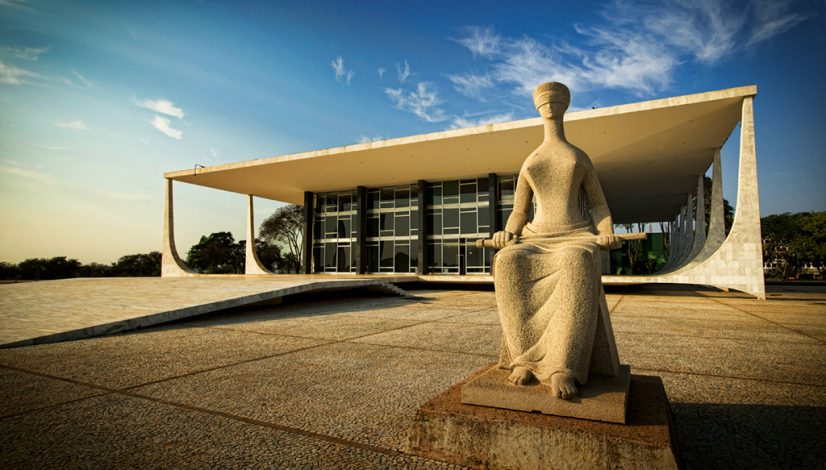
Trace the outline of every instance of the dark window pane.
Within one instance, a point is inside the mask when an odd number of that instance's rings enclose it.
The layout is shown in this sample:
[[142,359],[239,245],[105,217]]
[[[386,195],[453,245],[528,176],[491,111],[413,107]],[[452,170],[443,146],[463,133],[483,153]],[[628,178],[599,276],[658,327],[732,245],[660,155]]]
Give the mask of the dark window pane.
[[441,266],[442,262],[442,247],[441,242],[438,241],[434,242],[428,242],[428,252],[429,266]]
[[323,257],[323,250],[321,246],[316,246],[313,250],[313,263],[315,272],[323,272],[323,263],[322,265]]
[[443,227],[443,234],[447,235],[450,234],[458,234],[459,232],[459,228],[457,227],[449,228],[445,227],[444,229]]
[[480,194],[487,193],[489,189],[489,184],[488,186],[489,181],[488,178],[480,178],[477,180],[478,186],[478,193]]
[[379,217],[369,217],[367,220],[367,237],[377,237],[379,234]]
[[319,239],[322,238],[321,235],[321,230],[323,223],[323,219],[319,218],[314,220],[313,227],[313,235],[315,239]]
[[351,195],[347,194],[349,195],[342,195],[339,197],[339,201],[338,210],[341,211],[349,211],[351,206]]
[[461,197],[460,202],[465,203],[476,202],[476,184],[462,184],[460,190],[461,188]]
[[462,212],[461,215],[461,233],[466,234],[477,233],[476,212]]
[[498,211],[500,227],[505,228],[507,224],[507,221],[512,211],[512,207],[508,206],[509,207],[504,207]]
[[380,224],[380,230],[383,231],[388,230],[392,231],[394,226],[393,222],[394,218],[394,213],[381,213],[380,216],[381,223]]
[[377,209],[379,206],[379,201],[378,199],[379,195],[378,191],[369,191],[367,195],[367,209]]
[[409,236],[409,228],[410,216],[398,216],[398,214],[395,218],[395,236]]
[[418,184],[411,185],[410,192],[411,205],[417,205],[418,203],[418,197],[420,190]]
[[390,188],[380,188],[381,207],[393,207],[395,193],[394,188],[390,187]]
[[393,267],[394,263],[393,256],[394,256],[393,249],[393,241],[380,241],[381,253],[381,267]]
[[441,185],[437,186],[433,186],[429,188],[428,205],[440,205],[442,202],[442,189]]
[[356,238],[359,225],[358,219],[358,215],[356,214],[352,214],[351,217],[352,222],[351,223],[351,236]]
[[395,207],[399,208],[402,207],[408,207],[410,204],[410,193],[409,188],[405,188],[401,189],[395,189]]
[[[336,229],[337,217],[333,216],[327,216],[325,222],[325,234],[334,234],[336,233]],[[331,235],[334,236],[336,235]]]
[[414,230],[419,228],[419,214],[418,210],[411,210],[410,217],[410,228],[411,232]]
[[349,258],[350,251],[349,247],[338,247],[337,266],[337,272],[349,272],[350,261]]
[[317,214],[321,213],[323,209],[325,204],[323,195],[317,195],[314,204],[315,204],[314,211]]
[[336,251],[336,243],[325,243],[325,268],[331,268],[335,269],[336,267],[335,259]]
[[401,245],[397,244],[395,247],[394,260],[395,260],[394,267],[395,272],[409,272],[410,268],[409,246],[405,245]]
[[443,224],[445,228],[450,228],[459,227],[459,209],[444,209],[443,214],[444,219],[443,220]]
[[349,218],[338,218],[338,238],[349,238],[351,229],[351,223]]
[[509,199],[513,199],[514,195],[514,182],[511,178],[507,180],[500,180],[500,199],[504,200]]
[[443,265],[447,267],[458,267],[458,250],[459,248],[458,243],[454,243],[459,240],[452,240],[446,242],[443,247]]
[[443,197],[454,197],[458,196],[459,190],[459,185],[458,181],[447,181],[443,183]]
[[466,262],[468,267],[475,266],[483,266],[482,249],[476,248],[476,245],[470,245],[466,247]]
[[481,228],[481,226],[489,226],[490,221],[489,212],[489,207],[480,207],[478,210],[478,224]]
[[367,249],[368,260],[367,261],[367,266],[368,272],[379,272],[379,248],[377,244],[373,246],[368,246]]
[[431,212],[429,215],[429,222],[428,220],[429,228],[429,234],[441,234],[442,228],[442,217],[441,210],[437,212]]
[[416,272],[418,264],[418,242],[414,240],[411,240],[410,245],[410,258],[411,272]]

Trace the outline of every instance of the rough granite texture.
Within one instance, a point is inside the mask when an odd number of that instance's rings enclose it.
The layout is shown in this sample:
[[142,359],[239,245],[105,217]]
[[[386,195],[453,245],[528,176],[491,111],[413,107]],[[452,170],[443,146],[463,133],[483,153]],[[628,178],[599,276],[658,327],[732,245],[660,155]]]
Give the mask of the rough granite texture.
[[[499,249],[492,262],[497,303],[502,328],[499,367],[512,371],[508,380],[519,386],[538,380],[548,386],[549,400],[577,397],[576,384],[586,384],[592,374],[615,378],[619,377],[619,360],[601,282],[602,264],[601,248],[609,249],[613,243],[613,225],[608,205],[589,155],[566,140],[563,117],[570,102],[570,90],[558,81],[538,85],[533,94],[533,101],[544,123],[544,141],[524,161],[517,179],[513,207],[504,230],[493,235],[494,246]],[[566,413],[567,406],[542,408]],[[533,200],[537,209],[532,219],[528,220]],[[528,390],[514,389],[513,394],[531,394]]]
[[[418,290],[415,298],[343,296],[223,312],[126,334],[0,350],[0,462],[4,468],[120,467],[125,468],[261,467],[296,468],[450,468],[447,464],[405,455],[404,450],[417,409],[497,358],[496,351],[480,352],[478,345],[497,342],[494,292]],[[810,331],[826,329],[826,289],[813,287],[804,292],[769,287],[768,301],[759,301],[737,294],[661,286],[607,294],[621,359],[637,374],[662,376],[674,414],[677,440],[686,468],[821,468],[826,459],[822,438],[826,433],[826,344]],[[436,331],[445,336],[437,342],[430,339]]]

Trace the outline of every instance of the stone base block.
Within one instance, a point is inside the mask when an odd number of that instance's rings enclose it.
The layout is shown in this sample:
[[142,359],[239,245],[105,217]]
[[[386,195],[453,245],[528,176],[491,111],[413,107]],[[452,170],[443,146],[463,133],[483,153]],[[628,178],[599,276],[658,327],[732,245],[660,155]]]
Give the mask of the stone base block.
[[507,379],[511,371],[500,369],[495,365],[489,369],[466,383],[462,388],[462,403],[515,410],[618,423],[625,423],[628,393],[630,382],[630,367],[624,364],[620,368],[620,374],[617,379],[602,377],[591,377],[586,386],[578,386],[579,395],[571,400],[554,398],[549,386],[538,382],[532,385],[522,386],[513,385]]
[[461,398],[463,385],[487,371],[487,367],[429,401],[417,411],[406,452],[424,457],[474,468],[498,469],[547,468],[583,469],[606,468],[665,468],[672,469],[681,467],[675,441],[671,411],[661,379],[657,377],[632,375],[630,379],[630,390],[626,425],[463,404]]

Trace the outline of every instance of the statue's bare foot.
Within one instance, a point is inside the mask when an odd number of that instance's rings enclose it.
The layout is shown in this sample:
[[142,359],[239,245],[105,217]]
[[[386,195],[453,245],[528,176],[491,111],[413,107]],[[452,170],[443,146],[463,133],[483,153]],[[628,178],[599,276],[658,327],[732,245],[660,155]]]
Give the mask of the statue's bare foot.
[[516,385],[527,385],[531,382],[534,377],[533,373],[529,369],[519,366],[513,368],[508,380],[512,383]]
[[573,378],[563,373],[557,373],[551,376],[551,388],[556,398],[569,399],[575,397],[577,394],[577,389]]

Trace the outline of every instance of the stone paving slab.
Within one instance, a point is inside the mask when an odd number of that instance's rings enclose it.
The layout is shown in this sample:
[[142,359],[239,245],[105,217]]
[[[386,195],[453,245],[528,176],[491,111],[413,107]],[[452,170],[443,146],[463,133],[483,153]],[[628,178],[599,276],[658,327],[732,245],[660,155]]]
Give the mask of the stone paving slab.
[[500,325],[470,324],[452,324],[448,325],[438,322],[421,324],[409,327],[363,337],[355,340],[356,342],[380,345],[422,348],[433,350],[481,355],[486,355],[492,358],[498,357],[499,351],[498,339],[501,333]]
[[631,333],[627,332],[617,337],[617,344],[622,362],[644,369],[763,380],[826,386],[826,345],[795,342],[784,343],[681,336],[666,336]]
[[116,335],[95,339],[56,343],[47,347],[29,346],[17,348],[0,349],[0,364],[111,388],[123,388],[170,378],[317,345],[325,342],[319,340],[280,336],[260,336],[251,341],[247,333],[218,329],[197,328],[175,329]]
[[[439,468],[438,464],[399,454],[417,408],[495,358],[499,334],[490,292],[431,290],[414,292],[416,298],[345,296],[228,311],[126,334],[0,351],[0,399],[8,408],[0,408],[0,442],[4,467],[234,467]],[[826,330],[826,322],[816,302],[826,301],[826,293],[804,298],[800,292],[780,293],[761,303],[735,293],[677,290],[660,287],[610,294],[621,361],[632,366],[632,373],[663,376],[675,413],[678,441],[688,468],[733,467],[820,467],[825,460],[821,436],[826,435],[826,355],[822,339],[796,328]],[[363,337],[324,329],[363,329]],[[291,335],[289,326],[319,336],[314,338]]]
[[138,388],[136,393],[174,402],[204,407],[258,420],[396,450],[403,448],[411,418],[419,405],[491,360],[485,357],[351,343],[347,342],[322,346],[293,354],[281,356]]
[[[367,447],[360,447],[194,410],[127,396],[111,395],[86,400],[10,418],[0,419],[0,447],[3,451],[3,468],[113,468],[320,468],[343,469],[386,468],[452,468],[447,464]],[[31,432],[38,429],[50,432]]]
[[676,318],[670,314],[655,316],[650,314],[645,316],[619,315],[612,317],[612,325],[615,333],[645,334],[669,336],[678,336],[729,339],[755,341],[780,342],[792,342],[822,344],[818,339],[802,335],[800,331],[780,325],[763,321],[743,319],[734,320],[727,317],[718,319]]
[[46,377],[30,373],[0,367],[0,418],[75,400],[108,393],[95,388]]
[[0,285],[0,347],[18,346],[77,339],[131,330],[229,308],[257,303],[300,293],[371,286],[399,290],[389,282],[415,280],[416,276],[352,276],[336,278],[301,275],[264,276],[228,276],[176,278],[111,278],[75,279],[7,284]]

